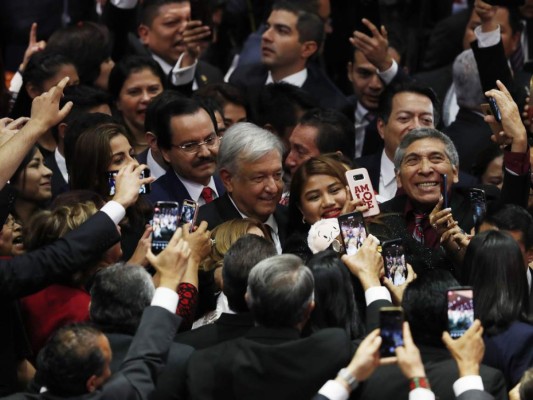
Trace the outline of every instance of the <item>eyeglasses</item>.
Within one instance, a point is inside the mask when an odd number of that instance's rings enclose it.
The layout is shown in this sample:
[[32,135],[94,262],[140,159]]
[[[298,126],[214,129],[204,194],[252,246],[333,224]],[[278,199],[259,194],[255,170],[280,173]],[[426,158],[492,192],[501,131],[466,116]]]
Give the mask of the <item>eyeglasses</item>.
[[205,145],[209,148],[216,146],[221,138],[214,133],[209,136],[203,141],[199,142],[192,142],[181,145],[170,145],[173,147],[178,148],[188,153],[198,153],[203,145]]

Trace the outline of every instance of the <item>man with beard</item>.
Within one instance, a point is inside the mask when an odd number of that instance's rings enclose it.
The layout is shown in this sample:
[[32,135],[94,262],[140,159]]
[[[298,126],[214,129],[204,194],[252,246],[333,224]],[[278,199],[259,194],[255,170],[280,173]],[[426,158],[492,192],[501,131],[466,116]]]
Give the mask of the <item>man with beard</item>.
[[191,199],[202,205],[208,203],[223,194],[225,190],[220,180],[213,177],[216,167],[216,160],[220,142],[214,117],[211,112],[205,109],[195,100],[177,96],[169,97],[165,104],[160,104],[156,112],[157,114],[152,128],[157,139],[157,144],[164,159],[171,167],[167,172],[153,183],[150,198],[152,202],[161,201],[178,201],[181,205],[184,199]]

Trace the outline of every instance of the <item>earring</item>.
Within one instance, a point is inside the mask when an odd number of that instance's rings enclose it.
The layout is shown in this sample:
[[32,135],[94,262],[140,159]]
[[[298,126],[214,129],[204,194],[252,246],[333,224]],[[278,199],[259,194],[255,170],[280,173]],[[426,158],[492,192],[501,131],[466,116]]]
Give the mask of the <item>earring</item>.
[[306,224],[306,221],[304,216],[302,216],[302,223],[305,224]]

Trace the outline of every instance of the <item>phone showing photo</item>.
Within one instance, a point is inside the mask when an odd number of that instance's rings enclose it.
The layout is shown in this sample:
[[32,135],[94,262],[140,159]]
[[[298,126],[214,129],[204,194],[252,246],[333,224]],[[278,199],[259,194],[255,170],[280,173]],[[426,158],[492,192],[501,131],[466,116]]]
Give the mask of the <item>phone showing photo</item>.
[[473,291],[471,287],[457,287],[455,288],[451,288],[447,290],[448,316],[448,329],[451,337],[455,339],[461,337],[470,327],[474,321],[474,306]]
[[346,214],[337,217],[345,251],[347,255],[355,254],[362,245],[368,235],[364,220],[363,214],[360,212],[354,212]]
[[196,219],[198,211],[198,205],[195,201],[189,200],[184,200],[181,208],[180,221],[180,225],[185,225],[183,224],[191,223],[190,227],[190,231],[192,232],[196,223]]
[[168,244],[178,226],[179,220],[179,204],[176,202],[157,202],[154,208],[152,223],[152,244],[151,248],[153,253],[157,254],[167,247]]
[[448,199],[448,193],[447,189],[448,185],[448,178],[447,174],[441,174],[441,193],[443,197],[443,202],[442,209],[448,208],[449,204]]
[[376,197],[368,172],[366,168],[358,168],[346,172],[346,177],[351,194],[353,199],[358,199],[364,201],[368,208],[363,214],[364,217],[374,216],[380,213],[379,206]]
[[403,346],[403,335],[402,331],[403,317],[403,313],[401,307],[385,307],[380,309],[380,333],[382,340],[380,348],[380,357],[390,357],[395,356],[395,349],[399,346]]
[[[118,173],[118,171],[110,171],[112,172],[108,172],[109,195],[113,197],[116,191],[115,178]],[[139,194],[149,194],[151,188],[150,184],[142,184],[139,190]],[[150,170],[147,168],[140,172],[140,179],[142,179],[146,177],[150,177]]]
[[478,225],[483,219],[486,213],[486,195],[484,190],[476,188],[472,188],[469,192],[470,201],[473,213],[473,219],[474,225],[477,229]]
[[405,260],[405,253],[403,243],[401,239],[393,239],[382,243],[382,255],[384,263],[385,272],[385,276],[396,286],[404,284],[407,278],[407,268]]

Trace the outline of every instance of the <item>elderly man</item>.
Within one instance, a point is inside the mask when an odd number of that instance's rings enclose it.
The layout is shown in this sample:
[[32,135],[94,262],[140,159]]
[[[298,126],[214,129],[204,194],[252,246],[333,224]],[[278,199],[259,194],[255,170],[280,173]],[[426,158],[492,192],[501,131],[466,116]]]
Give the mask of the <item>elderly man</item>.
[[279,253],[281,253],[281,246],[285,238],[287,220],[286,209],[278,204],[282,194],[283,186],[283,171],[282,164],[283,146],[279,138],[268,131],[250,123],[239,123],[232,126],[225,134],[218,151],[217,165],[220,177],[226,189],[226,194],[203,206],[199,210],[198,221],[206,220],[210,229],[228,220],[239,218],[255,218],[268,226],[273,240]]
[[340,368],[346,365],[351,355],[350,342],[345,331],[337,328],[324,329],[304,339],[299,339],[300,333],[314,307],[314,280],[311,272],[297,256],[287,254],[268,258],[257,264],[249,274],[246,301],[254,317],[256,324],[244,337],[195,352],[191,358],[187,371],[189,392],[192,399],[237,398],[272,399],[298,399],[311,398],[326,380],[334,377]]

